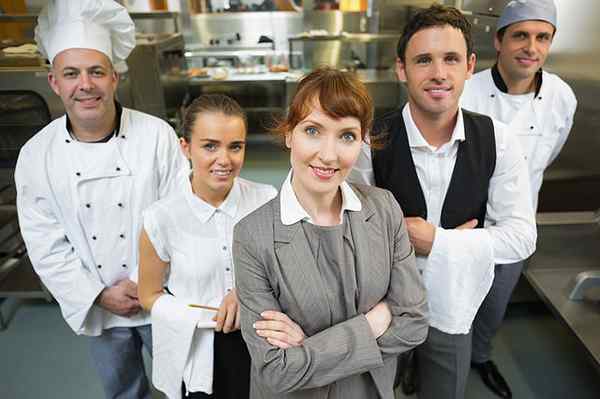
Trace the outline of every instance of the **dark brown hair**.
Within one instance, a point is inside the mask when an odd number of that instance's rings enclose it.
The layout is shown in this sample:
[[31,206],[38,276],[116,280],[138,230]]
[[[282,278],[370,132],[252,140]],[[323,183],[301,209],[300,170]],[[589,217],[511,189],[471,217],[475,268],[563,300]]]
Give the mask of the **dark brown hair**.
[[186,108],[181,129],[181,135],[187,142],[191,141],[193,127],[197,118],[197,115],[204,112],[208,112],[221,113],[227,116],[231,116],[238,117],[242,119],[246,128],[247,128],[247,118],[245,113],[238,103],[230,97],[222,94],[203,94],[193,100],[191,104]]
[[404,64],[405,60],[405,53],[410,39],[418,32],[424,29],[435,27],[443,27],[448,25],[461,31],[465,39],[467,50],[467,57],[473,53],[473,43],[471,33],[471,24],[457,8],[435,4],[427,8],[417,12],[409,21],[405,27],[401,37],[398,42],[397,47],[397,56]]
[[295,127],[310,114],[315,105],[319,105],[326,114],[335,119],[347,117],[356,117],[361,123],[361,137],[363,141],[373,125],[373,103],[366,87],[354,73],[337,70],[330,67],[320,67],[301,79],[288,110],[287,115],[276,123],[270,130],[281,138],[292,131]]

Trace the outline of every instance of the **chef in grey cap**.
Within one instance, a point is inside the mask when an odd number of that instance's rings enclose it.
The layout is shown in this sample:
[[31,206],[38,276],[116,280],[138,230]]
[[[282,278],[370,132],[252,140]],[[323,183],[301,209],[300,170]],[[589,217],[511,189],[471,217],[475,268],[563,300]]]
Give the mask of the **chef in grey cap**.
[[[478,73],[466,82],[461,102],[465,109],[488,115],[505,123],[519,138],[528,167],[532,193],[533,207],[537,209],[538,194],[542,183],[544,170],[558,155],[570,132],[577,103],[574,93],[568,85],[559,77],[542,69],[548,55],[557,27],[557,11],[553,0],[513,0],[508,3],[499,19],[494,42],[497,53],[497,63],[491,68]],[[523,262],[512,264],[496,265],[493,285],[478,313],[473,326],[472,365],[480,374],[485,384],[499,396],[509,399],[512,395],[509,386],[490,357],[491,342],[501,324],[509,299],[522,271]]]
[[138,238],[142,224],[141,213],[151,203],[165,196],[185,175],[187,164],[179,149],[177,138],[172,128],[162,120],[121,106],[114,98],[119,79],[114,64],[125,60],[135,45],[134,25],[125,8],[111,0],[51,0],[39,16],[35,35],[39,47],[52,64],[48,79],[51,88],[62,100],[66,114],[47,125],[21,148],[15,172],[19,223],[33,267],[56,300],[66,321],[76,334],[89,336],[92,358],[99,373],[107,398],[151,398],[142,360],[141,348],[151,349],[151,332],[148,315],[141,311],[137,296]]

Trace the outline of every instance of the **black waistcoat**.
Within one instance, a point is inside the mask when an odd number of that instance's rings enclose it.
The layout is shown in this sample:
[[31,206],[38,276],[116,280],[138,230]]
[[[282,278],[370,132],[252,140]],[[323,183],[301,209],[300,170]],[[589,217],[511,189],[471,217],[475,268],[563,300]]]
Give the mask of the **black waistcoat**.
[[[472,219],[478,219],[478,227],[483,227],[486,211],[489,183],[495,169],[496,157],[496,149],[493,124],[489,117],[463,110],[465,140],[460,142],[455,165],[442,209],[441,226],[448,229],[454,228]],[[409,145],[406,129],[402,116],[402,109],[398,109],[386,115],[375,123],[374,134],[384,131],[387,135],[387,143],[383,149],[373,151],[373,166],[376,186],[391,190],[406,216],[418,216],[427,219],[427,206],[417,174]]]

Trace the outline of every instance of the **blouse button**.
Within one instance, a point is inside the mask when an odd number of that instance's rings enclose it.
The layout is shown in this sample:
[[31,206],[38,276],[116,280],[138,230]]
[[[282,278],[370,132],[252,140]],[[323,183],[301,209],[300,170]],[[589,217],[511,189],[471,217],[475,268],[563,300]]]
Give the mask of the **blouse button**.
[[86,203],[85,207],[86,205],[86,208],[90,208],[91,206],[91,204],[90,203]]
[[121,203],[116,204],[119,206],[117,207],[123,207],[123,204]]
[[97,268],[100,269],[102,268],[102,265],[97,265]]
[[126,264],[122,264],[122,267],[125,268],[128,266]]
[[116,171],[120,171],[122,169],[120,167],[116,167]]
[[127,137],[124,135],[119,136],[123,139],[124,139]]
[[123,239],[125,238],[124,234],[120,234],[119,237]]
[[79,172],[74,173],[77,175],[75,176],[79,176],[77,177],[81,176],[81,173]]
[[98,238],[94,235],[93,237],[92,235],[92,239],[95,240]]
[[70,140],[69,139],[65,139],[66,144],[67,143],[70,143]]
[[534,128],[534,126],[530,126],[530,130],[533,130]]

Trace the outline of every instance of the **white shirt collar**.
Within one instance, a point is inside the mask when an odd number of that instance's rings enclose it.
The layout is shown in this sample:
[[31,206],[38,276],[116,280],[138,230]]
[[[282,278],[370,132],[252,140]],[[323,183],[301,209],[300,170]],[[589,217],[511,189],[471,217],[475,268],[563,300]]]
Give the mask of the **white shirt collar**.
[[222,212],[232,218],[234,218],[237,213],[241,195],[238,181],[236,177],[232,187],[224,202],[219,207],[215,207],[203,200],[195,194],[193,192],[190,178],[185,184],[185,196],[192,211],[200,220],[203,223],[207,222],[217,210]]
[[[291,169],[281,188],[280,195],[281,223],[285,225],[290,225],[305,220],[310,223],[314,224],[313,220],[299,202],[291,184],[292,173]],[[352,211],[359,211],[363,208],[360,200],[346,181],[341,183],[342,205],[340,212],[340,221],[343,221],[343,214],[345,210]]]
[[[408,102],[402,110],[402,114],[407,132],[408,142],[410,147],[427,147],[435,151],[436,149],[427,142],[413,120],[410,110],[410,106]],[[462,110],[459,109],[457,120],[452,134],[448,144],[453,144],[457,141],[464,141],[465,139],[463,116]]]

